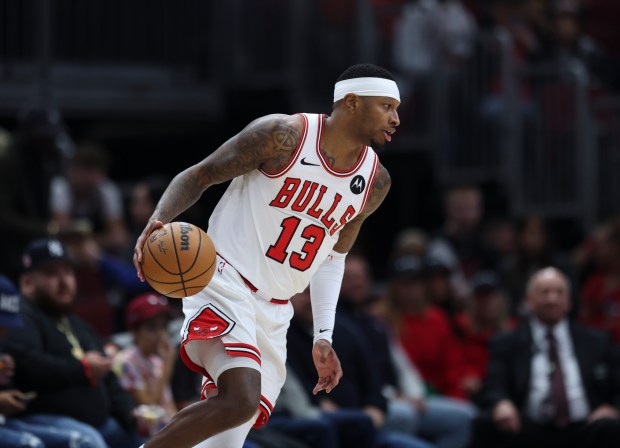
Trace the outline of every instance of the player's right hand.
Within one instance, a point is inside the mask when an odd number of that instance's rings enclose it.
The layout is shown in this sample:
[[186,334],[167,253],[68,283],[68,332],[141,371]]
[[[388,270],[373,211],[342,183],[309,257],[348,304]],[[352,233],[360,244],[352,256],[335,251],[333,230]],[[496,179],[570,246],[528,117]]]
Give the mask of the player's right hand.
[[343,374],[340,361],[336,353],[329,342],[320,338],[313,346],[312,353],[313,358],[318,375],[318,381],[313,391],[315,395],[323,389],[326,393],[330,393],[333,388],[337,386]]
[[163,222],[157,220],[149,221],[149,222],[138,238],[134,249],[133,262],[137,272],[137,275],[142,282],[146,281],[145,280],[141,267],[142,258],[143,254],[142,250],[147,239],[150,234],[155,230],[164,226]]

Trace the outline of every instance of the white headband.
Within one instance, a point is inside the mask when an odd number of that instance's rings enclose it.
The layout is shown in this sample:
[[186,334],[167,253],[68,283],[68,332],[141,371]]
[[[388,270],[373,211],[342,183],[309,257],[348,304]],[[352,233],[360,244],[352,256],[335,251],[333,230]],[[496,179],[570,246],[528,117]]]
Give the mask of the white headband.
[[392,98],[400,101],[400,96],[398,88],[395,81],[383,78],[370,77],[357,78],[349,79],[337,82],[334,89],[334,102],[338,101],[344,98],[347,94],[352,93],[361,96],[382,96]]

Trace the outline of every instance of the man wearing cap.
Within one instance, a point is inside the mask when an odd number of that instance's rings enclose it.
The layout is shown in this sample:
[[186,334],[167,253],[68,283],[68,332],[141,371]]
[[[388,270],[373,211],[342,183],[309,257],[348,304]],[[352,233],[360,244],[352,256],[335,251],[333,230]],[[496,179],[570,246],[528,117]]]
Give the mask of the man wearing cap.
[[[104,440],[95,428],[71,418],[60,415],[40,414],[24,414],[32,400],[36,399],[36,392],[30,391],[25,393],[13,387],[15,368],[14,358],[7,354],[0,354],[0,445],[4,448],[39,448],[48,447],[87,448],[102,448],[106,447]],[[23,327],[23,321],[19,313],[20,297],[16,288],[6,276],[0,275],[0,345],[10,330]]]
[[486,371],[488,360],[488,346],[490,339],[499,333],[510,329],[513,324],[509,316],[507,300],[501,288],[499,277],[495,271],[484,270],[476,273],[471,282],[471,294],[466,308],[456,317],[457,329],[457,335],[460,341],[464,362],[464,371],[463,386],[471,399],[475,401],[479,398],[479,394],[482,384],[482,380]]
[[372,283],[370,268],[366,259],[359,255],[354,254],[347,257],[340,299],[338,305],[338,317],[343,316],[356,326],[372,353],[383,395],[387,398],[386,428],[421,436],[432,441],[437,448],[464,448],[468,446],[474,409],[468,404],[461,401],[443,397],[427,395],[424,382],[417,368],[408,359],[401,345],[381,320],[374,314],[370,312],[372,297],[371,291]]
[[396,259],[392,264],[385,303],[384,314],[394,334],[399,340],[412,363],[418,368],[428,388],[434,392],[444,396],[461,399],[467,397],[462,385],[463,371],[462,355],[453,330],[443,310],[430,303],[426,288],[425,267],[424,258],[408,255]]
[[54,239],[34,240],[25,250],[22,260],[23,272],[20,278],[20,291],[24,299],[22,315],[25,326],[11,331],[6,342],[6,351],[16,359],[16,386],[24,391],[36,391],[37,397],[26,410],[27,414],[35,413],[56,414],[72,417],[98,429],[108,445],[120,448],[134,446],[132,407],[131,397],[120,385],[110,369],[110,362],[103,353],[101,340],[91,327],[71,312],[76,295],[76,279],[72,261],[61,242]]
[[151,412],[156,415],[149,424],[141,426],[141,431],[148,436],[170,421],[177,410],[174,401],[171,389],[171,379],[178,354],[175,346],[170,339],[168,331],[168,324],[172,316],[172,309],[165,297],[154,293],[148,293],[133,298],[129,303],[126,310],[126,326],[133,336],[133,345],[117,353],[114,358],[114,369],[118,374],[122,386],[131,393],[136,404],[149,406],[138,408],[144,411],[140,416],[140,422],[145,423],[148,419],[144,412]]

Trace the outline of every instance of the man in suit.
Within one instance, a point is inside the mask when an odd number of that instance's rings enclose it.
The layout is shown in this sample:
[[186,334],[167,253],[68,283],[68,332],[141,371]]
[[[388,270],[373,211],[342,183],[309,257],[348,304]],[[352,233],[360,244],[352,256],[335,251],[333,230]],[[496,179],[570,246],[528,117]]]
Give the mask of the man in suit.
[[555,268],[545,268],[534,273],[527,284],[526,297],[529,315],[515,330],[498,336],[491,341],[489,365],[484,383],[483,400],[491,414],[477,422],[475,446],[512,447],[614,447],[620,439],[620,371],[616,350],[608,334],[576,325],[567,318],[570,308],[570,286],[566,276]]

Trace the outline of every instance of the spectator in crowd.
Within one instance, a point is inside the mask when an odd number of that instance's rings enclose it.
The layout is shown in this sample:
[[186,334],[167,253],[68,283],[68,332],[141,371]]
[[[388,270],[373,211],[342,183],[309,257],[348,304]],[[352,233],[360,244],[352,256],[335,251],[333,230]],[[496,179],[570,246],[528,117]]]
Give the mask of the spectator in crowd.
[[425,258],[423,270],[424,269],[426,288],[429,300],[431,304],[443,310],[451,326],[455,332],[459,329],[457,322],[457,317],[467,305],[463,298],[459,298],[454,290],[454,286],[451,280],[452,273],[447,263],[441,259],[430,256]]
[[156,293],[147,293],[133,298],[129,303],[126,310],[126,326],[132,335],[133,344],[117,353],[113,359],[113,370],[118,374],[121,385],[130,392],[137,407],[135,411],[142,435],[150,437],[169,422],[177,410],[171,390],[171,379],[178,354],[168,334],[168,324],[174,314],[166,298]]
[[[315,402],[325,411],[351,410],[360,411],[370,417],[372,425],[366,426],[364,437],[360,438],[361,427],[347,436],[357,438],[356,444],[349,444],[345,446],[405,448],[410,447],[430,448],[431,444],[412,436],[384,429],[387,402],[382,393],[378,373],[373,360],[374,355],[364,341],[364,337],[350,320],[337,312],[334,331],[334,349],[341,353],[340,358],[344,374],[337,388],[333,389],[328,396],[322,393],[313,396]],[[290,366],[302,383],[309,397],[317,380],[312,373],[313,358],[309,349],[312,345],[313,331],[312,309],[309,290],[294,296],[291,301],[295,311],[288,333],[287,358]],[[368,432],[374,428],[374,432]]]
[[425,282],[424,260],[418,257],[405,256],[395,260],[392,266],[387,292],[381,303],[381,313],[394,335],[401,343],[411,362],[420,372],[431,394],[463,399],[468,396],[462,386],[463,374],[462,354],[452,328],[443,310],[430,303]]
[[433,238],[428,248],[428,255],[444,261],[451,269],[456,290],[458,297],[466,297],[468,293],[468,281],[478,270],[494,266],[495,262],[490,251],[485,244],[482,237],[481,226],[483,215],[483,196],[479,188],[472,186],[459,186],[448,189],[444,197],[444,222],[441,228]]
[[[517,249],[516,256],[506,265],[505,269],[501,274],[501,282],[505,287],[510,299],[510,310],[512,314],[518,315],[524,312],[525,285],[532,274],[545,266],[553,266],[563,271],[569,277],[572,288],[578,288],[576,275],[576,271],[570,259],[555,249],[548,232],[547,223],[541,216],[531,215],[520,219],[517,225]],[[577,308],[577,294],[573,292],[572,297],[574,312]]]
[[27,414],[41,413],[68,416],[93,426],[98,429],[108,445],[120,448],[139,446],[142,442],[135,437],[135,423],[132,414],[133,405],[130,394],[123,389],[112,371],[110,361],[104,354],[101,340],[92,328],[71,311],[76,296],[76,280],[72,262],[63,244],[56,239],[38,239],[28,245],[22,258],[23,273],[20,279],[20,290],[24,299],[23,308],[24,327],[11,331],[6,342],[6,351],[14,357],[16,365],[16,385],[20,390],[37,392],[37,398],[26,409]]
[[571,260],[577,272],[579,284],[585,285],[588,278],[602,266],[607,263],[607,240],[610,229],[614,226],[619,217],[615,217],[598,223],[577,245],[573,250],[571,254]]
[[422,229],[410,227],[401,230],[396,237],[392,248],[391,257],[393,259],[406,255],[422,256],[426,253],[429,239],[427,233]]
[[619,412],[620,406],[620,374],[617,350],[608,334],[578,326],[567,319],[570,306],[570,284],[568,278],[556,268],[549,267],[536,271],[530,278],[526,287],[529,317],[513,331],[498,336],[491,341],[489,365],[484,383],[483,401],[492,414],[479,421],[475,446],[480,447],[606,447],[615,446],[620,436]]
[[440,66],[450,66],[463,60],[471,54],[473,50],[476,24],[472,16],[459,0],[426,0],[424,1],[408,1],[403,7],[400,15],[394,26],[393,48],[394,64],[396,69],[408,77],[423,75],[429,75]]
[[385,424],[386,429],[420,436],[430,440],[439,448],[463,448],[468,446],[471,422],[474,414],[474,409],[464,402],[447,398],[426,396],[423,380],[413,365],[409,362],[401,348],[382,321],[368,311],[368,306],[372,300],[371,293],[372,278],[367,260],[359,254],[349,254],[346,261],[340,297],[337,312],[346,317],[357,326],[359,333],[364,336],[364,342],[374,355],[381,389],[387,401],[387,409]]
[[0,259],[0,272],[4,272],[12,281],[17,282],[21,268],[19,264],[21,252],[28,242],[35,238],[45,236],[58,230],[58,224],[51,219],[49,204],[51,179],[65,172],[67,160],[72,155],[73,147],[58,110],[35,107],[26,109],[18,116],[18,125],[13,142],[8,149],[0,153],[0,233],[12,236],[4,240],[3,247],[3,255]]
[[583,68],[594,82],[600,85],[610,85],[616,82],[612,79],[615,74],[611,61],[600,46],[590,37],[583,32],[583,8],[578,0],[552,0],[550,8],[550,26],[549,35],[541,55],[541,62],[566,68],[573,71],[576,63],[581,63]]
[[94,327],[99,335],[107,337],[114,333],[125,331],[125,307],[128,300],[142,293],[154,292],[147,282],[141,282],[135,274],[135,268],[128,262],[103,250],[94,238],[94,234],[88,229],[77,230],[66,232],[62,235],[62,240],[75,262],[74,266],[77,280],[77,294],[74,309],[75,313]]
[[597,246],[595,255],[596,265],[595,269],[585,281],[585,284],[581,292],[581,300],[580,319],[582,323],[610,332],[615,342],[620,344],[620,221],[614,220],[602,230],[601,241]]
[[458,329],[457,334],[462,350],[464,366],[464,374],[463,385],[470,399],[475,402],[479,402],[479,394],[488,363],[488,346],[491,338],[498,334],[508,330],[512,327],[513,323],[509,315],[507,299],[502,291],[497,272],[485,270],[476,274],[472,280],[471,288],[472,294],[467,303],[467,308],[456,317]]
[[[15,362],[11,355],[5,354],[0,349],[0,446],[10,448],[107,448],[107,445],[97,430],[91,426],[71,418],[60,415],[39,414],[23,415],[32,400],[36,400],[36,392],[25,393],[13,387],[13,382],[15,370]],[[0,346],[10,329],[23,327],[23,321],[19,314],[20,296],[14,284],[5,275],[0,275]]]
[[617,94],[620,90],[620,30],[616,25],[616,18],[620,16],[620,3],[615,0],[599,0],[595,1],[584,1],[583,25],[583,32],[592,37],[610,57],[609,66],[609,72],[612,76],[609,87]]
[[70,160],[67,176],[56,176],[52,181],[50,204],[51,218],[58,223],[61,231],[71,230],[77,227],[84,227],[92,232],[97,243],[106,251],[112,254],[123,255],[129,244],[129,234],[125,223],[122,197],[119,187],[107,176],[109,162],[106,150],[100,144],[92,142],[83,142],[78,145],[76,153]]
[[[154,175],[145,178],[134,184],[131,190],[129,201],[127,208],[128,222],[129,229],[132,241],[137,240],[142,231],[147,224],[155,209],[156,205],[169,183],[169,179],[165,176],[161,175]],[[125,257],[130,264],[133,259],[133,248],[128,248]]]
[[517,247],[516,240],[516,228],[514,220],[510,217],[496,217],[489,222],[485,228],[484,233],[484,239],[486,244],[492,252],[493,256],[497,263],[493,268],[502,272],[515,256]]

